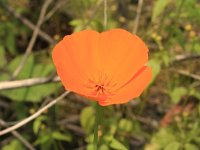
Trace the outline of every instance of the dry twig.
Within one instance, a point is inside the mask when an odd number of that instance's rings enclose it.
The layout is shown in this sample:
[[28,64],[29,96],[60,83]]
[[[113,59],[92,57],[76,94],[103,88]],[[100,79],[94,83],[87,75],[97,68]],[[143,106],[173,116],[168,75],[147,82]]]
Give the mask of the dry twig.
[[[13,15],[18,19],[25,25],[32,30],[35,30],[36,26],[30,21],[26,18],[20,14],[16,12],[13,8],[8,5],[6,5],[2,2],[0,0],[0,4],[5,10]],[[56,43],[54,42],[56,41],[52,38],[46,33],[40,29],[38,29],[39,31],[38,30],[38,35],[49,43],[52,44]]]
[[107,0],[104,0],[104,30],[106,30],[107,26]]
[[39,18],[37,22],[36,28],[35,29],[33,33],[30,41],[28,45],[24,55],[19,65],[14,72],[12,76],[12,80],[14,78],[16,78],[23,68],[25,64],[27,59],[31,53],[33,47],[36,41],[39,31],[39,29],[42,24],[44,20],[45,14],[47,10],[48,7],[52,1],[53,0],[46,0],[42,7]]
[[187,71],[183,70],[173,69],[169,69],[172,71],[182,75],[187,76],[196,80],[199,80],[200,82],[200,76],[195,74],[193,74]]
[[92,9],[91,17],[90,15],[89,18],[87,22],[83,25],[82,29],[84,29],[89,25],[96,15],[96,14],[99,10],[100,9],[102,4],[103,4],[104,1],[102,1],[104,0],[100,1],[96,4],[95,8]]
[[[12,131],[11,133],[20,141],[21,141],[22,144],[24,144],[24,146],[28,148],[30,150],[36,150],[27,140],[16,131]],[[7,125],[7,124],[4,120],[0,119],[0,125],[6,127]]]
[[0,90],[4,90],[17,88],[28,87],[36,85],[43,84],[51,82],[59,82],[60,80],[61,79],[57,76],[53,78],[46,77],[36,78],[25,79],[23,80],[8,81],[4,81],[0,82]]
[[44,19],[44,21],[46,21],[50,19],[56,11],[64,5],[68,0],[60,0],[60,1],[56,3],[54,7],[53,6],[52,10],[49,11],[46,15]]
[[36,118],[40,115],[45,111],[54,105],[59,101],[61,100],[71,92],[69,91],[67,91],[55,99],[50,102],[45,106],[40,109],[35,113],[27,118],[26,118],[18,123],[1,131],[0,132],[0,136],[1,136],[8,133],[13,131],[23,126]]
[[193,59],[199,59],[200,57],[200,55],[194,54],[182,54],[180,55],[176,55],[173,61],[173,63],[178,62],[180,62]]
[[133,33],[136,34],[138,29],[140,16],[141,16],[141,12],[143,3],[143,0],[139,0],[138,3],[137,12],[135,20],[134,28],[133,29]]

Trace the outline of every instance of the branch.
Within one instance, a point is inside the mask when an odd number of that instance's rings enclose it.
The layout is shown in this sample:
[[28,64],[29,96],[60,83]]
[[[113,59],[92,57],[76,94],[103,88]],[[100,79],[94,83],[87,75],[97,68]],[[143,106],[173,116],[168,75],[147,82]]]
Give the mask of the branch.
[[[13,8],[8,5],[9,6],[5,5],[2,1],[0,1],[0,5],[7,11],[13,15],[15,16],[13,17],[15,17],[21,21],[21,22],[32,30],[35,30],[36,27],[33,23],[23,16],[15,11]],[[55,43],[55,40],[50,36],[46,33],[44,32],[40,29],[39,28],[38,34],[39,36],[48,42],[48,43],[53,44]]]
[[69,0],[61,0],[58,2],[56,2],[55,6],[47,13],[44,19],[44,21],[45,21],[51,18],[56,11],[61,7],[65,5],[64,4]]
[[16,78],[23,68],[25,63],[26,63],[27,58],[28,58],[32,51],[32,49],[36,41],[39,31],[39,29],[42,24],[44,20],[45,14],[47,10],[48,7],[52,1],[53,0],[46,0],[41,9],[40,15],[38,20],[37,23],[36,27],[33,33],[30,41],[28,45],[24,55],[19,65],[14,72],[12,76],[12,80],[14,78]]
[[88,24],[89,26],[91,22],[94,18],[101,7],[101,5],[102,5],[104,1],[102,0],[103,1],[98,1],[98,2],[95,7],[95,8],[92,9],[92,11],[91,16],[87,17],[89,18],[87,22],[83,25],[82,29],[86,29],[84,28],[88,27]]
[[[22,144],[24,144],[24,146],[28,148],[30,150],[36,150],[27,140],[16,131],[12,131],[11,133],[20,141],[21,141]],[[7,123],[1,119],[0,120],[0,124],[5,127],[7,126]]]
[[0,90],[4,90],[17,88],[28,87],[32,86],[37,85],[43,84],[51,82],[59,82],[60,80],[61,79],[57,76],[53,78],[46,77],[36,78],[25,79],[23,80],[8,81],[4,81],[0,82]]
[[15,125],[12,126],[7,128],[8,129],[5,129],[1,131],[0,132],[0,136],[1,136],[8,133],[13,131],[23,126],[36,118],[40,115],[45,111],[54,105],[61,100],[71,92],[69,91],[67,91],[55,99],[53,100],[45,106],[40,109],[35,113],[27,118],[26,118]]
[[195,74],[193,74],[187,71],[183,70],[171,69],[171,71],[175,72],[182,75],[187,76],[196,80],[199,80],[200,82],[200,76]]
[[200,55],[194,54],[183,54],[175,56],[174,61],[173,59],[173,64],[175,62],[179,62],[188,60],[193,59],[199,59],[200,57]]
[[107,0],[104,0],[104,30],[106,30],[107,26]]
[[139,0],[138,3],[137,12],[135,20],[134,28],[133,29],[133,33],[136,34],[138,29],[139,21],[141,14],[142,7],[143,3],[143,0]]

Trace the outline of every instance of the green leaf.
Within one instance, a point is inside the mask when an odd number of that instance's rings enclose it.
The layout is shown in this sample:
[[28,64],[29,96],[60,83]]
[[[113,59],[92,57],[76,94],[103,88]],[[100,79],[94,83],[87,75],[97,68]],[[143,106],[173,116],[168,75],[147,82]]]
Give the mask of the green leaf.
[[200,54],[200,46],[199,42],[195,42],[197,43],[194,43],[192,50],[198,54]]
[[109,150],[109,147],[106,145],[104,144],[100,146],[99,150]]
[[186,148],[183,150],[199,150],[198,146],[197,146],[193,144],[187,143],[184,148]]
[[15,40],[15,36],[12,31],[10,33],[9,31],[6,37],[6,44],[5,42],[7,49],[8,47],[9,52],[14,55],[15,53],[16,55],[16,47]]
[[[37,85],[30,87],[21,88],[9,90],[2,91],[1,94],[15,101],[24,101],[39,102],[45,97],[49,95],[58,89],[59,86],[60,88],[60,84],[56,83],[49,83],[47,84]],[[25,79],[35,77],[48,77],[50,73],[54,70],[54,67],[51,61],[49,60],[47,60],[47,62],[38,63],[36,62],[34,54],[33,54],[29,56],[22,70],[18,76],[17,79]],[[19,56],[12,60],[8,66],[8,71],[11,73],[13,73],[16,68],[19,64],[22,58],[22,56]],[[9,79],[9,75],[8,73],[6,77],[5,73],[3,76],[0,76],[0,80],[4,80]]]
[[25,149],[21,143],[22,142],[18,142],[20,141],[13,139],[15,140],[13,140],[4,146],[3,145],[2,150],[25,150]]
[[130,132],[132,130],[133,126],[133,125],[131,121],[127,119],[121,119],[119,122],[119,129],[124,130],[122,131]]
[[[27,95],[28,89],[29,88],[19,88],[21,89],[16,89],[12,90],[2,91],[1,94],[13,100],[20,101],[21,101],[25,100]],[[19,79],[27,78],[31,77],[31,73],[33,68],[34,62],[34,58],[32,54],[28,59],[22,71],[20,72],[18,80]],[[17,57],[9,63],[8,68],[8,69],[11,73],[14,72],[14,71],[19,64],[22,58],[22,56],[19,56]],[[7,79],[9,79],[9,76],[7,76]]]
[[52,137],[57,140],[61,140],[69,142],[73,139],[72,138],[70,134],[64,134],[58,131],[54,131],[52,134]]
[[179,142],[173,141],[175,142],[168,143],[170,144],[166,146],[164,150],[179,150],[181,144]]
[[198,105],[198,112],[200,115],[200,105]]
[[161,69],[161,62],[156,59],[151,59],[148,63],[148,67],[149,65],[152,69],[152,78],[151,83],[155,80]]
[[37,134],[40,128],[40,125],[43,123],[41,122],[47,119],[45,116],[41,116],[39,117],[34,121],[33,126],[33,130],[35,134]]
[[193,96],[199,99],[200,101],[200,94],[198,90],[194,88],[191,88],[188,94],[188,95]]
[[152,22],[154,22],[157,18],[164,10],[167,5],[172,1],[170,0],[156,0],[155,5],[154,3],[152,18]]
[[45,143],[51,140],[52,136],[51,138],[51,134],[42,134],[38,137],[40,138],[36,138],[38,139],[34,142],[34,145],[37,145]]
[[0,62],[1,60],[0,65],[0,69],[1,67],[2,69],[3,65],[4,67],[7,62],[5,55],[5,51],[4,47],[0,45]]
[[[27,99],[28,101],[37,102],[41,101],[41,99],[49,95],[54,92],[58,89],[59,86],[60,88],[60,84],[56,83],[50,83],[46,84],[38,85],[31,87],[28,88],[29,90],[27,94]],[[45,77],[49,76],[49,74],[53,71],[54,67],[53,64],[37,64],[36,66],[35,64],[32,75],[34,77]]]
[[94,133],[92,133],[88,135],[85,139],[87,143],[93,143],[94,137]]
[[151,141],[147,147],[146,146],[146,150],[155,150],[153,149],[158,150],[163,149],[169,145],[170,143],[175,141],[176,139],[175,135],[172,132],[170,128],[161,128],[157,133],[153,135]]
[[77,32],[82,30],[83,28],[83,23],[84,25],[83,20],[79,19],[75,19],[71,21],[70,22],[70,26],[71,24],[74,28],[74,32]]
[[175,104],[178,103],[180,101],[181,97],[187,94],[187,89],[183,87],[176,87],[170,94],[171,98],[174,104],[175,102]]
[[110,144],[110,147],[116,150],[128,150],[123,144],[116,139],[113,138]]
[[93,131],[94,124],[95,120],[94,113],[95,112],[93,108],[93,107],[88,106],[90,107],[85,107],[82,111],[80,115],[80,121],[81,125],[86,132],[91,133],[89,132]]
[[94,144],[88,144],[86,148],[86,150],[94,150]]

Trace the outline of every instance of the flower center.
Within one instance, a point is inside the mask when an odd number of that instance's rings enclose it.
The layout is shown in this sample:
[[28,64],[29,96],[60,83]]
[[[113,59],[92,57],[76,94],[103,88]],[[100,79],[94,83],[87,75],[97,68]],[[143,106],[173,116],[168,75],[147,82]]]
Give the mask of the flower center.
[[105,89],[104,84],[99,84],[101,85],[96,84],[98,85],[95,85],[95,90],[97,93],[97,95],[104,95],[105,93]]
[[92,97],[97,100],[104,100],[113,95],[113,93],[114,95],[113,90],[114,92],[113,87],[116,85],[111,82],[111,78],[110,78],[105,74],[101,72],[97,75],[96,74],[96,79],[95,77],[89,78],[86,84],[85,84],[87,88],[89,88],[91,92],[89,94],[90,97]]

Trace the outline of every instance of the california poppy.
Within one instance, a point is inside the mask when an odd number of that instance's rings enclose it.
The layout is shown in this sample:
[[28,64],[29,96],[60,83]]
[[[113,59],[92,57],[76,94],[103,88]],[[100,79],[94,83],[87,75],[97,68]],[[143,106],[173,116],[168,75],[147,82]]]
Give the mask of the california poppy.
[[58,73],[65,88],[66,89],[74,92],[96,101],[103,106],[114,104],[118,104],[125,103],[129,101],[133,98],[138,97],[147,86],[150,81],[152,77],[151,68],[146,65],[148,61],[148,49],[143,41],[138,37],[122,29],[113,29],[101,33],[91,30],[86,30],[75,33],[65,36],[63,40],[58,43],[53,50],[52,58]]

